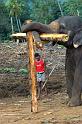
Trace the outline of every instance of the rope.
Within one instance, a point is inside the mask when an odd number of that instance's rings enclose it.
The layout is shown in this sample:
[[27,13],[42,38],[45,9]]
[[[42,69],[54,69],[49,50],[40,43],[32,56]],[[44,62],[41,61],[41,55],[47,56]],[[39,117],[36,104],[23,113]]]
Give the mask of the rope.
[[42,87],[42,90],[44,88],[49,78],[53,72],[55,68],[55,66],[54,66],[50,73],[48,77],[45,81],[45,82]]

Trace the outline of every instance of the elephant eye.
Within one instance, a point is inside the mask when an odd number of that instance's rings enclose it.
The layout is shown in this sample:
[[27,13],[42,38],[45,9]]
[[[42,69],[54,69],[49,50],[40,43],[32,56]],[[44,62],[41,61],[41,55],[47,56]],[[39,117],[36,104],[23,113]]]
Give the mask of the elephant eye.
[[61,23],[60,25],[60,29],[66,29],[66,27],[64,23]]

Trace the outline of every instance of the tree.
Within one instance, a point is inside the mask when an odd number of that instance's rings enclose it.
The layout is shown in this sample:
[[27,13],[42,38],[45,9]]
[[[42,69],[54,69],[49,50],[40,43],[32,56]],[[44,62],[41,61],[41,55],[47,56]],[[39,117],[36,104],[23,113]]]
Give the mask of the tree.
[[10,30],[10,26],[9,22],[10,24],[9,20],[8,11],[4,3],[0,3],[0,40],[5,40],[6,38],[7,37],[8,37]]
[[31,0],[30,7],[30,18],[36,21],[39,21],[43,23],[49,23],[50,21],[55,19],[60,16],[60,10],[58,6],[58,4],[56,0]]
[[69,0],[67,1],[62,4],[62,5],[64,13],[64,15],[78,15],[82,17],[81,14],[82,16],[82,0]]
[[23,0],[25,1],[19,0],[22,6],[21,7],[21,11],[22,9],[20,17],[22,24],[25,20],[30,19],[30,15],[31,13],[30,9],[31,5],[30,2],[31,4],[31,0]]
[[19,2],[16,0],[8,0],[7,5],[9,9],[10,13],[9,16],[10,14],[11,21],[12,33],[14,33],[14,26],[13,21],[14,23],[13,18],[15,17],[17,25],[18,30],[20,33],[20,22],[19,18],[18,18],[21,13],[21,3],[17,3]]

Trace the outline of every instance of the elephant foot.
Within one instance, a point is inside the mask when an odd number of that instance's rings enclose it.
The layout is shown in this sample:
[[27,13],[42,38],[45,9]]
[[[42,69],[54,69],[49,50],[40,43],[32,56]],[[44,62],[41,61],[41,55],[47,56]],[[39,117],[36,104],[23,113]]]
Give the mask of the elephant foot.
[[81,101],[76,101],[70,100],[67,105],[70,107],[80,106],[82,104]]

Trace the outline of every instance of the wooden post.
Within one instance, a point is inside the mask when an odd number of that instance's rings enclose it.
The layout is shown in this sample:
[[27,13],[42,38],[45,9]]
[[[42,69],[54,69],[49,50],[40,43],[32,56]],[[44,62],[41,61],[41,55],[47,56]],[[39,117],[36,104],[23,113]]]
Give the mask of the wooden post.
[[29,57],[29,61],[30,71],[31,85],[32,89],[31,90],[32,97],[31,106],[31,111],[33,112],[37,112],[38,110],[37,100],[36,93],[36,80],[35,71],[34,58],[34,54],[33,41],[33,37],[32,32],[28,32],[27,36],[26,37],[27,41],[28,39],[27,43],[28,41],[27,45],[28,43]]

